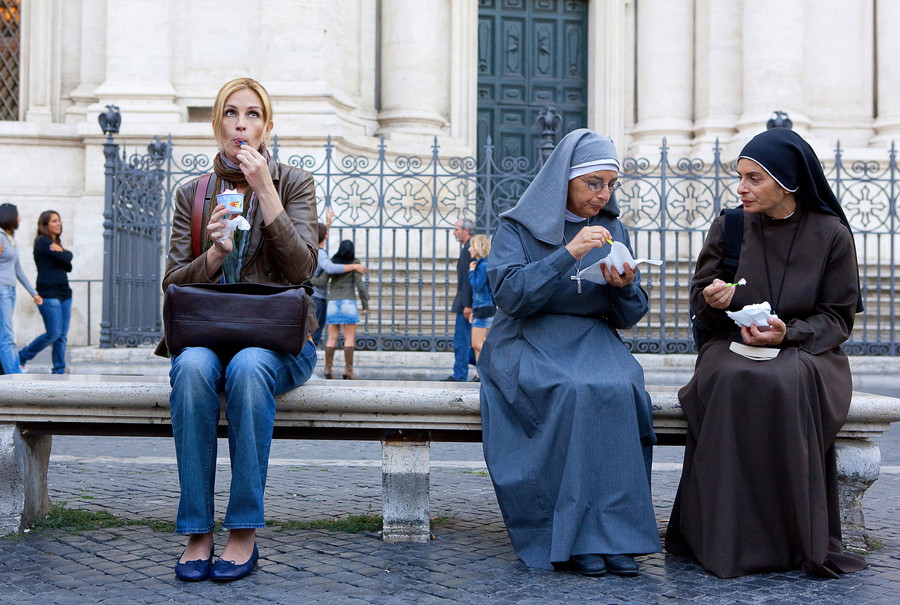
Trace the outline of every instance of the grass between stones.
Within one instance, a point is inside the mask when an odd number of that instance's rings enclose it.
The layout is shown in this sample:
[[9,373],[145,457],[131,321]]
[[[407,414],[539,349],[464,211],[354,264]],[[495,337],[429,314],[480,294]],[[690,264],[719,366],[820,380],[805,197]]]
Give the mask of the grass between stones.
[[[55,530],[62,530],[75,535],[85,531],[128,526],[146,526],[155,532],[175,532],[175,522],[159,519],[125,519],[104,511],[91,511],[80,509],[68,508],[66,501],[53,505],[49,514],[39,519],[29,531],[39,533]],[[381,515],[368,514],[352,514],[340,518],[309,520],[282,520],[270,519],[266,521],[267,525],[277,527],[279,531],[300,530],[316,530],[337,531],[351,533],[381,531],[383,520]],[[432,524],[438,524],[446,521],[449,517],[439,516],[432,519]],[[18,539],[23,534],[7,534],[6,539]],[[217,523],[216,531],[221,530],[221,524]]]

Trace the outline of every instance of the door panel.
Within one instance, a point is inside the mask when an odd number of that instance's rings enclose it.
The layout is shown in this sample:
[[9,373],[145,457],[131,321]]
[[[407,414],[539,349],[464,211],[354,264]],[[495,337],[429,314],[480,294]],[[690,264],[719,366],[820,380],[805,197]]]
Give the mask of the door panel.
[[479,0],[478,152],[482,154],[489,135],[495,147],[495,160],[498,166],[503,158],[511,154],[525,157],[534,164],[539,158],[538,146],[541,131],[534,123],[540,109],[548,105],[555,105],[564,119],[559,135],[587,125],[587,2],[575,0]]

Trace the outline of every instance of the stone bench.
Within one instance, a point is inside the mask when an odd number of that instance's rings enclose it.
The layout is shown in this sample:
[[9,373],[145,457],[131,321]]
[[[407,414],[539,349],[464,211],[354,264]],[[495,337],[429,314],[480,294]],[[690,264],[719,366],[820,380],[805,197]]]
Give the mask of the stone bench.
[[[481,441],[478,384],[470,383],[371,381],[314,381],[279,397],[273,438],[376,440],[382,442],[383,504],[383,538],[390,542],[426,542],[429,538],[429,457],[431,441]],[[0,377],[0,533],[19,532],[49,510],[47,475],[52,435],[135,436],[171,436],[168,400],[170,388],[166,377],[135,377],[76,375],[57,376],[20,374]],[[880,449],[872,439],[890,428],[890,423],[900,420],[900,399],[854,392],[849,417],[839,436],[837,446],[845,543],[858,548],[868,547],[862,505],[866,489],[879,477]],[[677,401],[677,387],[650,386],[655,429],[661,445],[683,445],[687,426]],[[225,436],[224,410],[219,435]]]

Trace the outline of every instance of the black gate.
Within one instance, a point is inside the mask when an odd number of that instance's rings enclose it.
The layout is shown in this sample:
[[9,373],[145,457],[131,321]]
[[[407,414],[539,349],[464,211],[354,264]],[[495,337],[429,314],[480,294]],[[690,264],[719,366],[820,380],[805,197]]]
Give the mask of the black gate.
[[[437,140],[419,156],[391,156],[382,140],[375,155],[346,155],[328,141],[324,149],[297,156],[284,151],[284,163],[309,170],[315,178],[319,216],[332,207],[337,215],[329,240],[332,253],[341,239],[353,239],[358,257],[370,268],[366,276],[372,308],[358,328],[356,346],[362,350],[450,351],[455,315],[448,312],[457,285],[454,269],[459,247],[450,234],[458,218],[475,218],[478,231],[492,233],[498,221],[497,211],[513,204],[531,181],[540,162],[509,158],[495,165],[490,145],[484,151],[482,163],[471,157],[442,157]],[[621,334],[631,350],[644,353],[687,353],[692,347],[686,302],[693,266],[708,226],[721,208],[735,205],[734,165],[724,163],[717,143],[712,163],[694,158],[671,159],[664,139],[659,158],[622,158],[624,185],[617,194],[622,220],[629,229],[637,257],[666,259],[665,267],[642,269],[643,284],[650,294],[651,310],[636,327]],[[171,141],[150,143],[145,154],[120,152],[111,135],[118,115],[100,121],[109,135],[105,145],[107,190],[104,229],[104,281],[101,347],[153,345],[161,334],[161,275],[170,232],[172,199],[178,186],[211,169],[207,155],[173,155]],[[867,307],[844,349],[853,354],[900,355],[897,333],[900,223],[897,204],[900,180],[895,148],[891,148],[886,162],[844,162],[839,146],[827,175],[854,229]],[[548,145],[558,138],[549,109],[541,123]],[[278,159],[279,149],[277,138],[271,150]]]

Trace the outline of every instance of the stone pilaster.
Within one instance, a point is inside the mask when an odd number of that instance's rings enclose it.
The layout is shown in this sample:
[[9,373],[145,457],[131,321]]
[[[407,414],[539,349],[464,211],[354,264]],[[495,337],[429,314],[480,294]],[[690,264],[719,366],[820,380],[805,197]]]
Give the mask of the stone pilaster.
[[[810,137],[819,143],[814,145],[819,152],[831,151],[838,139],[844,149],[867,147],[873,135],[874,77],[872,66],[874,53],[872,2],[858,2],[851,11],[844,0],[818,0],[813,4],[809,3],[802,22],[807,35],[806,51],[802,58],[804,71],[802,82],[807,114],[811,124]],[[894,13],[899,7],[894,2]],[[896,30],[889,35],[896,37]],[[837,37],[828,36],[837,32]]]
[[877,5],[877,12],[875,22],[876,32],[877,84],[875,134],[871,142],[872,146],[884,147],[889,146],[892,141],[900,142],[900,96],[897,89],[900,82],[900,37],[898,33],[900,26],[900,14],[895,3],[881,1]]
[[738,149],[754,135],[765,129],[767,121],[775,109],[787,111],[794,123],[794,129],[803,132],[809,125],[808,118],[802,109],[806,107],[806,95],[803,84],[804,70],[804,59],[807,55],[804,32],[805,13],[803,2],[778,0],[755,0],[743,3],[742,24],[742,60],[736,67],[742,74],[742,113],[737,122],[738,133],[735,142]]
[[23,5],[21,29],[22,33],[21,72],[20,81],[23,89],[24,111],[24,120],[31,122],[54,122],[54,110],[58,107],[59,95],[59,47],[60,9],[59,0],[48,0],[44,2],[31,2]]
[[133,0],[129,2],[108,1],[106,7],[106,76],[104,81],[94,92],[99,104],[89,109],[99,111],[108,103],[119,105],[123,114],[128,116],[127,122],[123,122],[126,131],[129,123],[158,121],[163,123],[180,121],[180,111],[175,103],[176,94],[171,79],[171,55],[173,48],[171,20],[177,15],[171,10],[172,0]]
[[694,89],[695,135],[692,157],[711,157],[717,139],[723,144],[731,140],[736,131],[734,126],[740,113],[742,84],[741,73],[735,66],[741,65],[741,9],[739,3],[713,0],[698,0],[696,4],[695,27],[695,66]]

